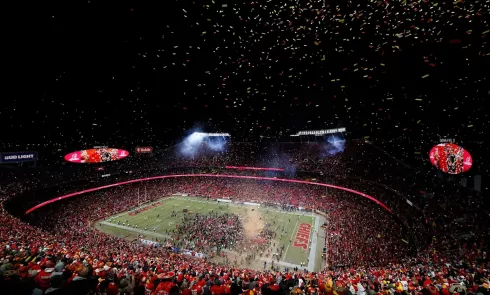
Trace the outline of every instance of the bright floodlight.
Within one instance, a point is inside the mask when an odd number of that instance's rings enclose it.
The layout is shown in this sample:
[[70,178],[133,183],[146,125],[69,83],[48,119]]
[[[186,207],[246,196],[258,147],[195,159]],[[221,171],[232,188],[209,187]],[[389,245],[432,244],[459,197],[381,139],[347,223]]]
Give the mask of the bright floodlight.
[[226,150],[226,145],[229,140],[230,136],[228,133],[212,133],[194,132],[187,137],[179,146],[179,150],[180,154],[184,156],[193,157],[197,155],[201,151],[202,153],[204,147],[212,151],[220,152]]
[[231,137],[229,133],[206,133],[198,132],[194,132],[193,135],[207,137]]
[[304,131],[300,131],[295,134],[289,135],[292,136],[305,136],[310,135],[317,136],[321,136],[329,134],[340,133],[346,132],[346,128],[333,128],[335,129],[317,130],[312,130]]

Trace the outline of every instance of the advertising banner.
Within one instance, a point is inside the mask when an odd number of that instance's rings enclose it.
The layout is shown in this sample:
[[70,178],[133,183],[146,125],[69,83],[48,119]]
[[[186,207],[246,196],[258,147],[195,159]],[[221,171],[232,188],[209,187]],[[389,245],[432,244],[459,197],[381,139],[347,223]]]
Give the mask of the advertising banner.
[[4,152],[0,153],[0,162],[3,163],[15,163],[26,162],[37,161],[38,156],[36,151],[25,151],[23,152]]
[[217,199],[218,202],[230,203],[233,201],[226,199]]
[[259,203],[245,202],[242,204],[250,206],[255,206],[260,207],[260,204]]
[[125,150],[112,148],[100,148],[96,149],[90,149],[73,152],[68,154],[64,157],[66,161],[73,163],[99,163],[119,160],[125,158],[129,156],[129,152]]
[[153,149],[154,148],[147,146],[149,147],[136,147],[135,151],[137,154],[148,153],[152,153]]

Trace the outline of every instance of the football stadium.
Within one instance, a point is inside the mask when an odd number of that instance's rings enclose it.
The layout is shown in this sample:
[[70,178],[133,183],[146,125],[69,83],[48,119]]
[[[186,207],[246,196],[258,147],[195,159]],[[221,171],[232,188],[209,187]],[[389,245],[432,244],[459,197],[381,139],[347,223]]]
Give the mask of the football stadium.
[[18,38],[4,42],[23,48],[11,57],[15,68],[6,70],[7,90],[0,108],[0,295],[490,295],[489,125],[490,9],[488,1],[268,1],[234,2],[203,0],[156,3],[91,1],[44,5],[33,19],[17,19],[31,31],[22,33],[20,26],[11,26]]

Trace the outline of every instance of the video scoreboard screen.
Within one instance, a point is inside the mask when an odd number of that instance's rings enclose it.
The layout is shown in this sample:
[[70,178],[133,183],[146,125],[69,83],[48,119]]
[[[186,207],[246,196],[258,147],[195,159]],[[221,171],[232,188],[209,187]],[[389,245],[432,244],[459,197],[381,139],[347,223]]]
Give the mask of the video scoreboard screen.
[[472,157],[468,151],[461,147],[455,144],[451,143],[440,143],[432,148],[429,154],[429,158],[431,163],[437,168],[442,171],[449,174],[459,174],[468,171],[471,167],[473,163]]
[[129,156],[129,152],[125,150],[121,149],[113,148],[95,148],[93,149],[89,149],[77,151],[65,155],[64,159],[69,162],[74,163],[100,163],[120,160],[125,158]]

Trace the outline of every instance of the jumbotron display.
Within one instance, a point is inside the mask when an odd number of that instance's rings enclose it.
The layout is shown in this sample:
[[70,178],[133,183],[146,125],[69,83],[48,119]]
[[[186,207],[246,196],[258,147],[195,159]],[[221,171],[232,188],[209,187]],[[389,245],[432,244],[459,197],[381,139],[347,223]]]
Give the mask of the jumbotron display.
[[449,174],[459,174],[467,171],[471,168],[472,164],[472,158],[469,152],[463,148],[455,144],[451,143],[442,143],[437,145],[432,148],[429,155],[431,163],[437,168],[442,171]]
[[95,148],[93,149],[89,149],[73,152],[68,154],[63,158],[67,161],[73,163],[100,163],[114,161],[123,159],[129,156],[129,152],[125,150],[121,149],[113,148]]

